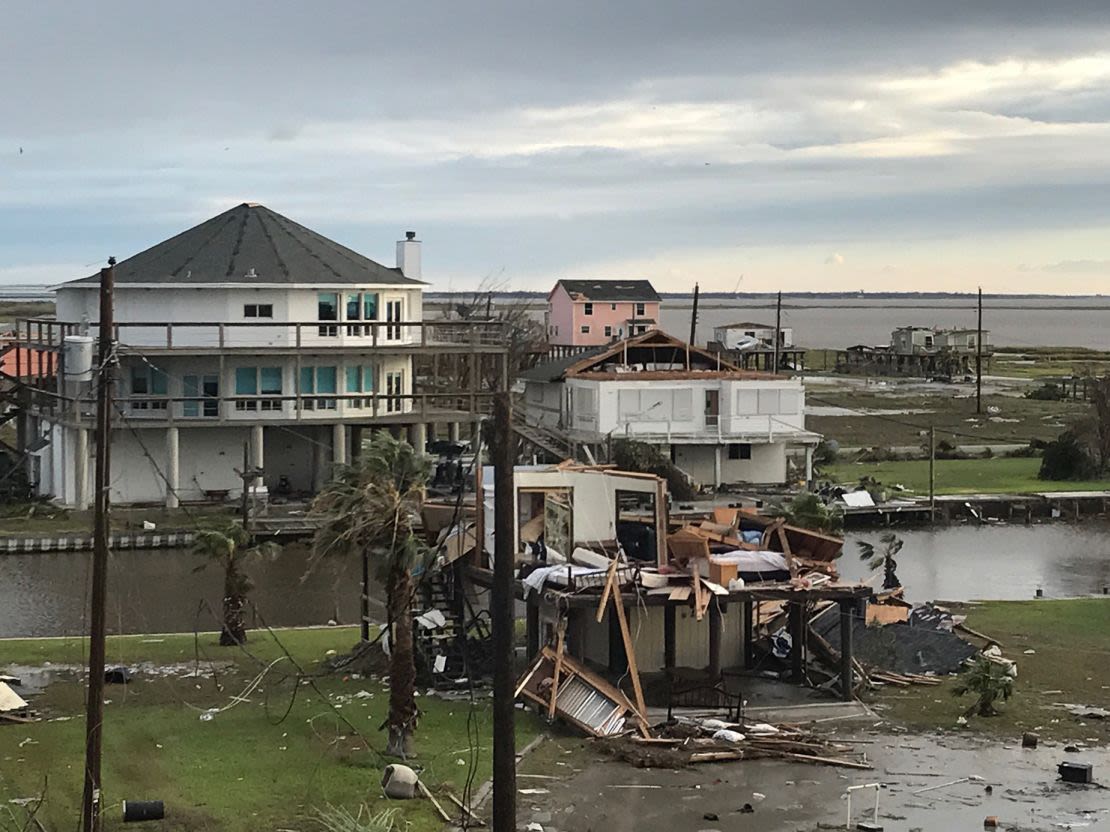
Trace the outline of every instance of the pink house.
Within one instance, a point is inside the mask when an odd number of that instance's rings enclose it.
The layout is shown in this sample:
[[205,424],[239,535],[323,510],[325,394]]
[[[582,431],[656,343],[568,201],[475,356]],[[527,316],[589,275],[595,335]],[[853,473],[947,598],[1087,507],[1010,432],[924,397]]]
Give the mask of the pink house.
[[548,342],[553,345],[574,346],[594,346],[637,335],[658,328],[661,299],[648,280],[559,280],[549,294],[546,320]]

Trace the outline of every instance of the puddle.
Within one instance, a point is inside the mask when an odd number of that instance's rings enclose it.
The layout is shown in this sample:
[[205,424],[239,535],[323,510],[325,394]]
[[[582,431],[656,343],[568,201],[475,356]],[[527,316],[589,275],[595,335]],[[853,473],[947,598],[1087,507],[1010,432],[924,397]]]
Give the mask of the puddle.
[[[761,832],[845,827],[848,816],[847,788],[880,782],[879,823],[888,830],[935,830],[982,829],[985,817],[997,816],[1001,829],[1049,832],[1072,828],[1110,828],[1110,790],[1099,785],[1079,786],[1065,783],[1058,778],[1057,765],[1066,760],[1093,764],[1095,779],[1110,778],[1110,749],[1090,749],[1067,754],[1061,745],[1042,745],[1036,749],[962,738],[841,732],[838,736],[861,740],[875,771],[860,771],[773,760],[704,765],[683,769],[637,769],[621,762],[598,762],[567,780],[544,781],[549,795],[518,795],[518,815],[521,826],[537,821],[548,832],[589,829],[623,832],[652,828],[681,830],[740,829]],[[852,795],[852,823],[871,819],[875,792],[864,787]]]

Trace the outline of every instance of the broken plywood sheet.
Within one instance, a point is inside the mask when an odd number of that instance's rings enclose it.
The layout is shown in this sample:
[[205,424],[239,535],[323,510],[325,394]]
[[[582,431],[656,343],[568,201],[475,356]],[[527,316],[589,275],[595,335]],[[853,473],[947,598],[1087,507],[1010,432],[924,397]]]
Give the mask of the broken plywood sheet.
[[0,682],[0,713],[11,713],[15,714],[27,711],[29,707],[28,703],[12,690],[10,686],[5,682]]

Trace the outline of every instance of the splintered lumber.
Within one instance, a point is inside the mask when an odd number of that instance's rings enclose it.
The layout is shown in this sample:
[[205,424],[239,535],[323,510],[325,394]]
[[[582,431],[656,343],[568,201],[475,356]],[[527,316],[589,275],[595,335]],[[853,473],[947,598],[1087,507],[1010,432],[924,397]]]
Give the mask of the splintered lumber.
[[618,565],[618,559],[614,558],[611,563],[608,570],[602,596],[597,609],[596,618],[597,624],[603,621],[607,604],[616,581],[616,573]]
[[692,592],[692,588],[689,586],[679,586],[671,588],[669,596],[669,600],[682,602],[688,600]]
[[651,736],[647,728],[646,717],[647,713],[636,660],[635,647],[632,641],[626,618],[623,602],[619,585],[614,583],[612,596],[617,615],[624,648],[627,657],[629,674],[631,678],[636,702],[637,715],[640,720],[640,730],[645,737]]
[[739,760],[744,759],[744,754],[740,749],[733,751],[717,751],[695,752],[690,755],[689,762],[694,763],[700,763],[719,762]]
[[446,795],[448,799],[464,812],[466,816],[470,818],[469,824],[483,827],[487,825],[485,821],[479,817],[459,799],[449,792]]
[[422,780],[417,779],[417,784],[421,792],[433,805],[443,820],[447,823],[451,823],[453,819],[443,808],[439,802],[425,785]]
[[552,684],[549,704],[548,707],[548,719],[553,719],[555,715],[556,705],[565,646],[564,640],[566,625],[566,619],[562,617],[559,620],[558,627],[555,665],[552,678]]
[[841,767],[863,770],[874,770],[872,765],[850,760],[813,755],[788,752],[779,752],[783,756],[788,758],[821,763]]
[[987,642],[990,644],[994,644],[1000,647],[1004,646],[1001,642],[994,638],[990,637],[967,626],[964,622],[954,624],[954,628]]
[[702,621],[704,614],[704,609],[702,599],[702,593],[700,573],[696,568],[693,571],[693,579],[692,583],[694,599],[695,615],[697,621]]

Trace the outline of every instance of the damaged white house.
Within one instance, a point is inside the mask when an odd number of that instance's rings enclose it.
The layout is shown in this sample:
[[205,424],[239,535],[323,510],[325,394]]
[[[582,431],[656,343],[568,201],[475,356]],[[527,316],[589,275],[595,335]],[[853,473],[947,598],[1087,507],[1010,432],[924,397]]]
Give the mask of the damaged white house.
[[718,486],[731,483],[780,484],[788,480],[788,449],[804,450],[806,480],[812,479],[812,453],[822,437],[804,427],[804,388],[800,380],[738,368],[716,354],[691,346],[657,329],[628,339],[534,367],[522,374],[525,385],[525,416],[528,423],[562,434],[571,443],[597,447],[600,457],[613,438],[626,437],[659,446],[694,482]]

